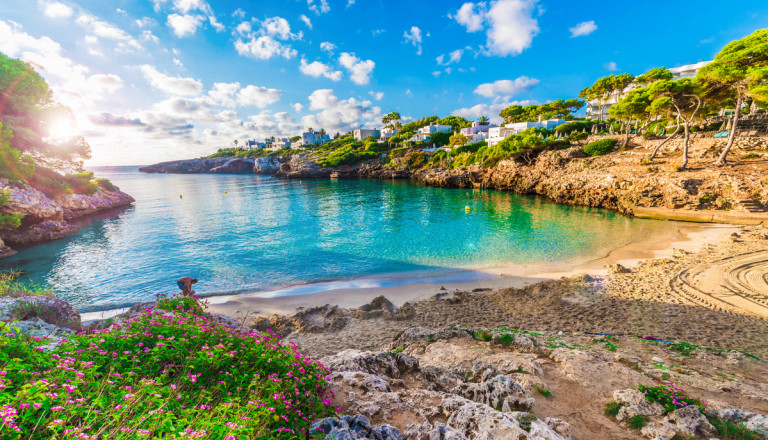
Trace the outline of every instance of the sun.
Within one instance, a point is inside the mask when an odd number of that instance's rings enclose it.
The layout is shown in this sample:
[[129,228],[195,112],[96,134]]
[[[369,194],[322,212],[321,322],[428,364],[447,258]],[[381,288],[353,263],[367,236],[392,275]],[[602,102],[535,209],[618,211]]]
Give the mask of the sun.
[[49,123],[49,138],[62,139],[71,138],[79,135],[79,131],[75,120],[70,118],[56,118]]

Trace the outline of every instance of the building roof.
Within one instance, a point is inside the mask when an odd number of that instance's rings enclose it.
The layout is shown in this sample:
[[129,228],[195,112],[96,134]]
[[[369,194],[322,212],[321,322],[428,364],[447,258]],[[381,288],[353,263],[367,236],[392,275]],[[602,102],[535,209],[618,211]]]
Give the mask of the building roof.
[[687,71],[696,70],[701,68],[712,62],[712,60],[708,61],[703,61],[698,63],[685,65],[668,69],[673,74]]

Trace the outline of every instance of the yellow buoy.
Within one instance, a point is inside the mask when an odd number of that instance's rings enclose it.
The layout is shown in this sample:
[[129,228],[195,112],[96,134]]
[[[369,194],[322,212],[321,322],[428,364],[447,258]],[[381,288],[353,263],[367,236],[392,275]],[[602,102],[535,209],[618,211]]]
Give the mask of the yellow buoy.
[[224,191],[225,196],[227,193],[228,195],[228,191]]
[[184,197],[181,195],[179,195],[180,199]]
[[470,206],[465,206],[465,211],[469,211],[471,210]]

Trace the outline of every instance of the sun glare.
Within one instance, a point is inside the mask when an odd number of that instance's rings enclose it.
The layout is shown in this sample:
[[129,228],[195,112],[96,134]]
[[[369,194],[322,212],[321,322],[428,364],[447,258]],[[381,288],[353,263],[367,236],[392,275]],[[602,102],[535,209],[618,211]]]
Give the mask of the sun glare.
[[62,118],[59,118],[52,121],[49,126],[49,138],[61,139],[70,138],[78,135],[79,133],[76,122],[74,120]]

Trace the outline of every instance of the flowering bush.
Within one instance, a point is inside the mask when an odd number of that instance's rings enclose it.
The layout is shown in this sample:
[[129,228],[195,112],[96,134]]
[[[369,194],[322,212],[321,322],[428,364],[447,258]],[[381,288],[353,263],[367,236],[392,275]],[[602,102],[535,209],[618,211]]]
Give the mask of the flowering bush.
[[638,386],[638,390],[644,393],[647,400],[653,402],[657,402],[664,406],[666,412],[670,412],[689,405],[696,405],[703,413],[706,408],[706,404],[699,399],[689,396],[686,391],[679,388],[675,388],[671,382],[665,382],[657,381],[659,385],[651,387],[642,385]]
[[226,326],[215,322],[203,310],[205,304],[192,297],[159,298],[160,309],[145,311],[136,317],[116,324],[109,329],[77,334],[62,342],[51,352],[43,352],[41,346],[49,341],[8,333],[0,336],[0,439],[120,439],[153,438],[175,439],[198,438],[232,440],[305,438],[312,420],[332,414],[330,395],[326,393],[329,372],[324,366],[297,352],[295,345],[282,345],[277,336],[269,332],[240,334]]

